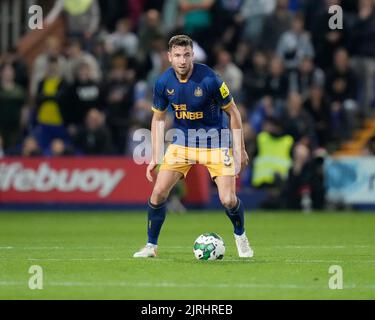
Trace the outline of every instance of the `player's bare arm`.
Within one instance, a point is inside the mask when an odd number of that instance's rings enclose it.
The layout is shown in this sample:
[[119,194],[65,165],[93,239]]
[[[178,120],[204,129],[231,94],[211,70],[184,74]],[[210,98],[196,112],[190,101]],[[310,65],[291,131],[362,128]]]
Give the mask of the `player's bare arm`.
[[249,162],[249,157],[246,151],[242,127],[242,122],[240,113],[233,100],[224,110],[230,118],[230,129],[232,130],[233,142],[233,147],[234,157],[236,165],[240,165],[240,169],[238,172],[245,168]]
[[166,112],[155,111],[153,115],[151,126],[152,140],[152,158],[147,168],[146,172],[146,176],[148,180],[152,183],[154,180],[152,173],[160,162],[160,160],[163,155],[163,151],[161,147],[163,145],[160,139],[164,139],[164,129],[166,117]]

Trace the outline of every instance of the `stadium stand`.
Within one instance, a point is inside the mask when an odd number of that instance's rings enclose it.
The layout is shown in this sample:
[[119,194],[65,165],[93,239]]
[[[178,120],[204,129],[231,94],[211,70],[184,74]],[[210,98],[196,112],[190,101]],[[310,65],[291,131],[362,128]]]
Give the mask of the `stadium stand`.
[[[17,40],[16,52],[10,43],[0,54],[0,120],[0,131],[2,155],[65,154],[91,154],[131,156],[135,146],[131,136],[137,128],[148,127],[151,115],[152,88],[156,77],[168,67],[166,43],[170,36],[184,32],[192,36],[200,53],[198,58],[220,73],[232,89],[243,118],[243,124],[247,148],[252,159],[256,158],[257,136],[263,132],[265,119],[270,116],[282,121],[285,131],[295,142],[293,148],[306,147],[306,165],[314,165],[316,151],[322,149],[335,156],[360,155],[371,137],[375,134],[374,110],[375,40],[375,6],[373,1],[327,0],[208,1],[172,0],[148,1],[116,1],[94,0],[82,1],[82,6],[71,6],[72,1],[45,1],[38,2],[45,10],[46,21],[42,30],[27,31]],[[336,4],[342,4],[345,14],[345,30],[331,30],[326,27],[329,17],[327,7]],[[104,121],[96,121],[95,128],[107,147],[87,146],[87,112],[93,117],[103,117]],[[254,168],[252,164],[241,174],[239,189],[253,188],[252,177]],[[10,106],[18,110],[9,130]],[[36,152],[22,151],[31,142]],[[61,143],[60,138],[70,152],[63,153]],[[291,157],[296,161],[294,152]]]

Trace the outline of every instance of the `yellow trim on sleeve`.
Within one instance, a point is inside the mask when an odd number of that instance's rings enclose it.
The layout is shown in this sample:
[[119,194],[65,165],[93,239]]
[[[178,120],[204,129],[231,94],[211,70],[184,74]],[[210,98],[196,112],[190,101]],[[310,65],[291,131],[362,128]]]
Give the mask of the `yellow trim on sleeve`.
[[166,109],[162,111],[154,107],[151,108],[153,112],[161,114],[165,113],[167,110],[168,109]]
[[232,105],[230,104],[234,103],[234,99],[232,98],[230,102],[226,105],[221,107],[222,110],[225,110],[227,109]]

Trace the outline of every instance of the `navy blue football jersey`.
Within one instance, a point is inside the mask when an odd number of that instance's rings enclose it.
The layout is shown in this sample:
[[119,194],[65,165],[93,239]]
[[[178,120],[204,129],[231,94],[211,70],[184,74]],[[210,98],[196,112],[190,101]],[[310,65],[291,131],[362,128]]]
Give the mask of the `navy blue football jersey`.
[[[173,128],[184,133],[184,139],[174,138],[173,143],[191,147],[205,147],[209,148],[220,147],[228,147],[230,136],[228,125],[228,117],[224,111],[226,108],[230,107],[233,98],[225,82],[210,68],[203,64],[194,63],[193,71],[189,79],[183,82],[178,79],[172,67],[170,68],[161,75],[157,80],[154,89],[153,105],[152,110],[155,112],[165,112],[169,109],[174,113],[174,123]],[[207,145],[199,136],[204,136],[203,131],[207,133]],[[194,132],[201,132],[203,135],[194,136]]]

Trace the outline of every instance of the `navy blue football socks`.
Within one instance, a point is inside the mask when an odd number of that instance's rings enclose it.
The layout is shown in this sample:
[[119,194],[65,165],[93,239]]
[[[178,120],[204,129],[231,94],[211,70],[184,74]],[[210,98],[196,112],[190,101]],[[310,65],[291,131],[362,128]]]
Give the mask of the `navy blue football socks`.
[[237,202],[233,209],[225,209],[227,215],[231,221],[234,227],[234,233],[237,235],[242,235],[244,232],[244,207],[240,199],[238,198],[237,197]]
[[148,243],[152,244],[157,245],[158,239],[160,232],[162,226],[166,216],[166,202],[163,203],[158,205],[153,205],[149,200],[148,205]]
[[[158,205],[154,205],[149,200],[148,205],[148,243],[152,244],[157,245],[160,232],[162,226],[164,222],[166,215],[166,202]],[[244,208],[241,200],[237,197],[237,202],[234,208],[230,209],[225,209],[227,215],[231,221],[234,227],[234,233],[237,235],[242,235],[244,232]]]

